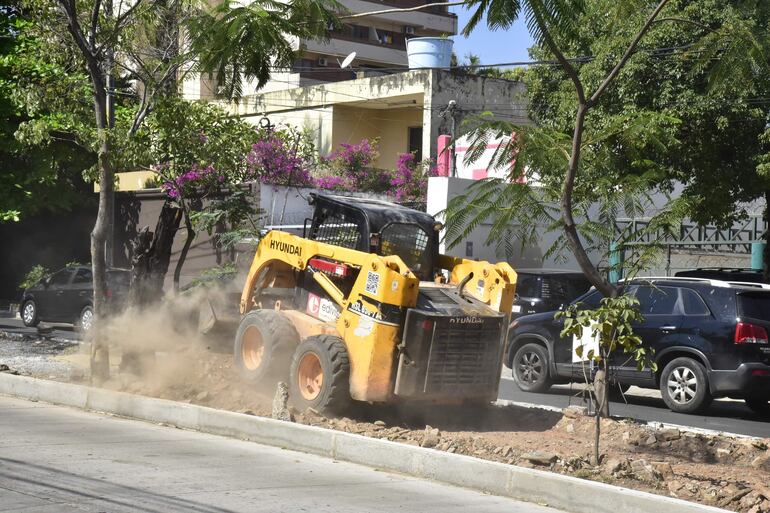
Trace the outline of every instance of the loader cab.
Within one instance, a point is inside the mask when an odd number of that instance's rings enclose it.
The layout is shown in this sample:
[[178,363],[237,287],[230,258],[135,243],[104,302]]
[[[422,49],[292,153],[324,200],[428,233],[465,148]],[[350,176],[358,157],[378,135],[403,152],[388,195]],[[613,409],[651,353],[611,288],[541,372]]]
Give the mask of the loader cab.
[[389,202],[372,199],[320,194],[312,194],[308,202],[316,208],[308,229],[306,220],[305,237],[321,242],[369,253],[375,253],[383,256],[398,255],[415,275],[422,281],[431,281],[438,266],[438,237],[440,226],[433,217],[426,213]]

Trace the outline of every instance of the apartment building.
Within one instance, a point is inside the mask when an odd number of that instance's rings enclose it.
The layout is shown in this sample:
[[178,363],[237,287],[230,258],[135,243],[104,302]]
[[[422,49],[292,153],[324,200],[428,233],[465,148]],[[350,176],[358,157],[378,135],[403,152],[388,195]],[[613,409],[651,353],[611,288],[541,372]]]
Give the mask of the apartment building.
[[[264,93],[354,79],[363,75],[373,76],[407,70],[406,40],[411,37],[435,37],[455,35],[458,30],[457,17],[444,6],[436,6],[417,11],[384,13],[360,18],[344,19],[341,27],[330,30],[328,41],[296,39],[293,46],[298,50],[298,57],[290,71],[273,73],[270,82],[260,89],[258,93]],[[340,4],[352,13],[364,13],[401,8],[411,8],[435,2],[432,0],[340,0]],[[188,99],[213,99],[215,95],[214,82],[210,77],[196,75],[187,77],[183,84],[183,96]],[[341,62],[354,51],[357,55],[350,68],[342,70]],[[256,84],[245,83],[243,90],[246,95],[257,93]]]

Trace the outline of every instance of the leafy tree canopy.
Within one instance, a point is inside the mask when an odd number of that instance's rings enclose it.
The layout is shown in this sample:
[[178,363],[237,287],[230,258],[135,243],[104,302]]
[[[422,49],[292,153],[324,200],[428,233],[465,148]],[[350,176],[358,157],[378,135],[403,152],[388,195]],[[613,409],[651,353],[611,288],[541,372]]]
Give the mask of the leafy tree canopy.
[[[683,213],[700,222],[727,224],[744,213],[741,204],[753,200],[767,188],[763,177],[757,173],[758,158],[768,149],[761,138],[768,120],[770,81],[767,73],[746,64],[746,38],[724,35],[725,31],[769,26],[770,10],[765,3],[738,3],[727,0],[700,0],[696,2],[673,0],[618,77],[617,82],[589,115],[592,126],[608,127],[620,119],[642,118],[652,112],[659,119],[677,120],[663,125],[666,144],[647,146],[639,153],[637,141],[615,138],[603,166],[623,172],[646,169],[651,182],[669,190],[675,181],[684,185],[681,202],[686,203]],[[596,83],[609,68],[645,15],[642,11],[628,14],[629,23],[607,23],[604,15],[613,1],[591,0],[573,28],[570,38],[563,38],[567,55],[587,57],[578,67],[581,79]],[[530,95],[532,119],[538,124],[562,132],[571,131],[574,118],[574,95],[567,77],[558,69],[548,66],[532,67],[526,75]],[[540,45],[531,50],[536,58],[548,58],[548,52]],[[731,77],[723,67],[740,68],[742,61],[747,68]],[[732,55],[739,50],[744,56]]]
[[13,2],[0,7],[0,222],[11,221],[46,210],[65,210],[90,198],[88,187],[81,175],[83,170],[93,166],[95,158],[91,148],[77,134],[77,127],[82,128],[89,119],[88,83],[85,76],[73,70],[72,56],[60,51],[55,51],[41,39],[37,27],[19,4]]

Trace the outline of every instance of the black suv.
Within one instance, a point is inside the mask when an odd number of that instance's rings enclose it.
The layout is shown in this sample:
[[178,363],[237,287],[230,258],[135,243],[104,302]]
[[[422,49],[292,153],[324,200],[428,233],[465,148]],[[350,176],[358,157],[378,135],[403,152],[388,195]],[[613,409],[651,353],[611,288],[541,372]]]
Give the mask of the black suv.
[[573,300],[588,291],[591,283],[584,277],[583,272],[545,269],[517,269],[516,295],[513,304],[511,318],[514,319],[526,315],[556,310],[562,306],[568,304]]
[[[31,327],[36,326],[40,321],[72,323],[83,332],[90,330],[93,320],[93,283],[91,267],[86,266],[69,266],[51,274],[24,291],[20,310],[21,318],[25,325]],[[107,303],[114,309],[126,299],[130,281],[130,271],[123,269],[107,269]]]
[[[647,347],[653,348],[658,370],[654,372],[648,368],[638,371],[633,360],[621,351],[610,357],[612,379],[621,385],[660,388],[664,401],[671,410],[684,413],[695,413],[705,410],[714,397],[742,398],[752,410],[765,414],[770,411],[770,345],[767,340],[770,327],[770,290],[720,281],[692,278],[649,278],[627,282],[623,287],[638,299],[644,320],[634,328]],[[573,350],[580,342],[560,335],[564,321],[554,319],[554,311],[520,318],[512,323],[506,355],[506,361],[519,388],[526,391],[544,391],[555,381],[584,381],[586,373],[583,363]],[[593,290],[575,301],[587,309],[597,308],[602,295]]]

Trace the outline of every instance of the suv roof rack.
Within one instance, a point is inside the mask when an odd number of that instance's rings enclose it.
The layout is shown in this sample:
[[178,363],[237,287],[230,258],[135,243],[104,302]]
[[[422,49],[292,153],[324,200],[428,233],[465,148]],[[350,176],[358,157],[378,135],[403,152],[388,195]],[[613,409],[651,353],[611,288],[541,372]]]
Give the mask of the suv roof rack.
[[652,277],[636,277],[630,280],[621,280],[630,282],[637,281],[662,281],[685,282],[690,282],[707,283],[713,286],[719,287],[730,288],[736,287],[739,288],[753,288],[770,289],[770,285],[768,284],[751,282],[729,281],[704,278],[688,277],[683,277],[677,276],[673,277],[663,276],[654,276]]

